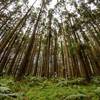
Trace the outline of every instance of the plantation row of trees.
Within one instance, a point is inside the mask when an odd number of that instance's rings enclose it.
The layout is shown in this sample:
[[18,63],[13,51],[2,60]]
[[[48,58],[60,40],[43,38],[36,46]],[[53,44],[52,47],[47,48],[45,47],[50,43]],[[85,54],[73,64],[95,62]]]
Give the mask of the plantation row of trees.
[[[87,81],[89,81],[91,77],[91,76],[100,75],[100,1],[98,0],[86,0],[88,1],[82,0],[84,1],[80,0],[79,1],[78,3],[77,0],[57,0],[57,3],[53,9],[48,9],[49,4],[53,0],[41,0],[41,4],[39,8],[35,8],[34,5],[36,1],[34,2],[32,6],[28,6],[28,1],[24,0],[21,0],[22,4],[20,4],[20,0],[1,0],[0,3],[0,73],[4,72],[8,75],[12,75],[13,76],[18,80],[22,79],[25,75],[29,75],[40,76],[49,78],[50,77],[62,77],[66,78],[85,77]],[[69,10],[68,5],[72,7],[71,11]]]

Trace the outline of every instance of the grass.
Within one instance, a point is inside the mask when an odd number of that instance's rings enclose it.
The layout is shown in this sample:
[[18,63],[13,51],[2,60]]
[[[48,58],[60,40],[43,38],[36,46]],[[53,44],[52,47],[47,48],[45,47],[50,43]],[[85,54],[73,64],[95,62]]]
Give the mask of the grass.
[[29,76],[24,80],[19,82],[15,82],[13,78],[11,77],[0,77],[0,100],[100,100],[100,77],[94,77],[89,84],[85,84],[84,81],[84,79],[80,78],[75,79],[71,80],[66,80],[61,78],[57,79],[53,79],[39,78]]

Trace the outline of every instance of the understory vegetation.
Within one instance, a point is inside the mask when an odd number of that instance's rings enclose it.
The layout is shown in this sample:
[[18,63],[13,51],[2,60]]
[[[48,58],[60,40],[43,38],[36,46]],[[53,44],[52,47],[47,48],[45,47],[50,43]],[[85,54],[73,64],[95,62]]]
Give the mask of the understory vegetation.
[[61,78],[50,78],[50,79],[38,77],[33,77],[29,76],[19,82],[17,80],[17,82],[11,77],[0,77],[0,100],[100,100],[100,77],[94,77],[92,78],[90,83],[86,83],[84,80],[84,78],[80,78],[74,79],[69,80]]
[[[30,75],[50,78],[51,77],[57,77],[70,78],[68,79],[79,77],[84,77],[85,78],[87,82],[89,82],[91,78],[91,76],[100,76],[100,1],[96,0],[40,0],[33,0],[33,4],[29,5],[30,0],[3,0],[1,1],[0,2],[0,75],[5,74],[9,76],[14,76],[16,79],[16,81],[22,80],[24,76]],[[37,2],[41,2],[40,3],[37,7],[36,4]],[[52,9],[49,7],[53,5]]]
[[100,100],[100,0],[0,0],[0,100]]

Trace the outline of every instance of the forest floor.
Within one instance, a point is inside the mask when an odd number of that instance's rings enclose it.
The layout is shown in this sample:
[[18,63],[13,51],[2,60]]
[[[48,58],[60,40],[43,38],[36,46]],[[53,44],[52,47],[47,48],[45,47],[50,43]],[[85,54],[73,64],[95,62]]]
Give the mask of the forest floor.
[[0,100],[100,100],[100,77],[94,77],[89,84],[85,83],[82,78],[79,78],[71,80],[66,80],[62,78],[57,79],[51,78],[53,79],[40,78],[32,77],[28,76],[27,78],[19,82],[15,82],[13,78],[11,77],[0,77]]

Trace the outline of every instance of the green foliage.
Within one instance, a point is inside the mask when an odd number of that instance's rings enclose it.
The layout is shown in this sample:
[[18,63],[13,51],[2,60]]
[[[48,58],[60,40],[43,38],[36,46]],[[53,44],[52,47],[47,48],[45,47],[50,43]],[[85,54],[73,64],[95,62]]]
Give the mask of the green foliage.
[[[19,93],[15,93],[16,92],[14,86],[15,87],[16,86],[14,82],[13,78],[7,77],[5,78],[0,78],[0,100],[16,100],[17,98],[21,98],[22,95]],[[14,91],[15,91],[15,92],[14,92]]]
[[96,94],[97,95],[100,97],[100,87],[96,87],[98,88],[94,91]]
[[74,85],[81,85],[85,84],[84,78],[75,78],[77,79],[69,80],[60,80],[57,82],[57,86],[61,86],[62,87],[67,86],[71,85],[69,86]]
[[89,98],[89,97],[83,94],[77,94],[75,95],[69,95],[69,96],[64,99],[66,100],[88,100]]
[[98,77],[93,77],[91,81],[91,82],[96,84],[100,84],[100,76],[96,76]]
[[67,84],[68,83],[70,85],[76,85],[74,84],[79,85],[85,84],[85,79],[83,78],[74,78],[76,79],[68,80]]
[[79,78],[71,80],[66,80],[62,78],[57,78],[53,79],[53,78],[50,79],[38,77],[33,77],[29,76],[23,80],[19,82],[14,82],[13,78],[8,77],[0,79],[0,100],[32,100],[99,100],[100,96],[100,85],[96,82],[94,81],[98,79],[98,81],[100,80],[99,77],[95,77],[90,81],[92,82],[86,85],[83,78]]
[[0,93],[10,93],[12,91],[7,87],[2,87],[1,85],[0,89]]

